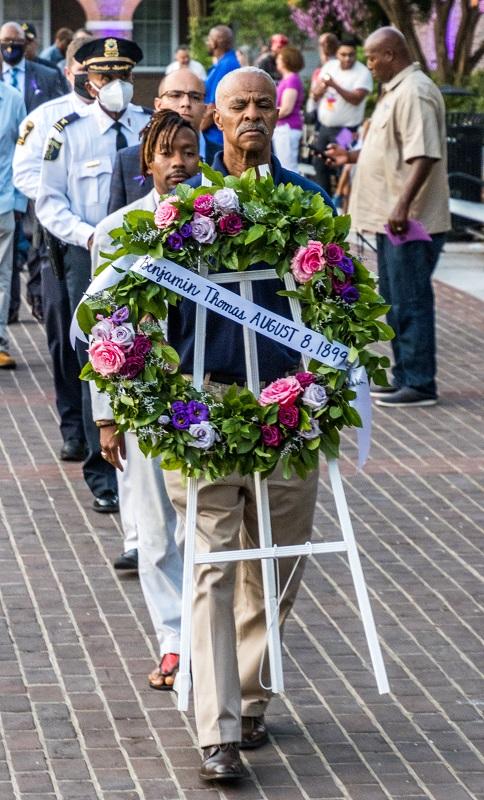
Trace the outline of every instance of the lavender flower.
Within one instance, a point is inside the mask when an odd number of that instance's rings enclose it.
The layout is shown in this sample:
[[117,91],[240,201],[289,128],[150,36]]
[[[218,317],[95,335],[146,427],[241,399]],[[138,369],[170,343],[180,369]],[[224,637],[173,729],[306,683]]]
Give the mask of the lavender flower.
[[301,437],[307,440],[311,440],[316,438],[321,435],[320,427],[318,421],[311,417],[309,421],[311,428],[309,431],[302,430],[299,432]]
[[175,414],[187,412],[187,405],[185,402],[181,401],[176,401],[171,404],[172,411],[174,415]]
[[346,303],[350,304],[354,303],[359,299],[360,295],[359,290],[354,286],[348,286],[342,290],[341,295],[341,299]]
[[112,322],[116,325],[126,322],[129,317],[129,308],[126,306],[124,306],[119,308],[112,314],[110,318]]
[[174,427],[179,430],[187,430],[191,425],[189,416],[186,410],[184,411],[178,411],[171,417],[171,421]]
[[351,258],[345,255],[335,266],[347,275],[353,275],[355,270],[354,264]]
[[320,410],[327,404],[328,400],[327,394],[325,388],[319,384],[313,383],[305,389],[302,399],[303,404],[314,410]]
[[167,243],[171,249],[177,251],[183,249],[183,237],[178,232],[174,232],[167,237]]
[[230,188],[225,188],[216,191],[213,197],[215,209],[219,214],[226,214],[230,212],[236,212],[240,210],[239,201],[236,192]]
[[215,431],[211,424],[207,421],[202,421],[198,423],[190,425],[188,432],[192,435],[194,441],[190,442],[191,446],[205,450],[210,448],[215,441],[216,437]]
[[185,223],[179,228],[179,233],[183,238],[187,238],[191,237],[192,233],[192,227],[190,223]]
[[191,224],[192,228],[192,235],[193,239],[201,244],[212,244],[216,238],[216,229],[213,220],[208,217],[195,213]]
[[193,423],[196,423],[208,420],[209,416],[209,410],[206,404],[193,400],[188,403],[187,407],[187,411],[190,417],[190,421]]

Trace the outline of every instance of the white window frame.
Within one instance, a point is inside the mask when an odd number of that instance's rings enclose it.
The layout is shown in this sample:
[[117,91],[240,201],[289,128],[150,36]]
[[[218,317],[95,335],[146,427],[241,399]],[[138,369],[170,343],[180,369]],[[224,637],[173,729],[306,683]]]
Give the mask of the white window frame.
[[[163,73],[172,59],[172,55],[175,51],[179,44],[179,0],[171,0],[171,50],[170,59],[166,64],[154,66],[146,65],[140,65],[135,68],[134,72],[139,74],[146,73],[156,74]],[[134,18],[135,10],[132,21],[134,30]],[[144,0],[141,0],[140,6]]]
[[[47,47],[51,44],[51,34],[50,30],[51,22],[51,8],[50,6],[51,0],[42,0],[43,33],[42,42],[39,42],[39,51]],[[4,0],[0,0],[0,19],[2,22],[6,21],[4,9]],[[29,19],[24,21],[30,21]]]

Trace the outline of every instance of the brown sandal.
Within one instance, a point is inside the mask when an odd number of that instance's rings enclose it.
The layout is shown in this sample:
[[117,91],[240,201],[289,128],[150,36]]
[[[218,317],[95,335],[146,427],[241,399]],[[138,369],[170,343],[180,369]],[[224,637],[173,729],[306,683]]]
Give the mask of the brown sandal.
[[168,653],[163,656],[159,665],[148,675],[148,681],[151,688],[159,690],[173,690],[173,688],[179,667],[179,654]]

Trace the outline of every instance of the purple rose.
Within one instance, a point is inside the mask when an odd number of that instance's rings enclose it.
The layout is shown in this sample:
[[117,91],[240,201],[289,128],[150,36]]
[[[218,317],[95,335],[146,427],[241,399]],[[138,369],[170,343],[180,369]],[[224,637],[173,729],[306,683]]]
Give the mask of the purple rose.
[[190,223],[184,223],[179,230],[179,234],[184,238],[189,238],[192,234],[192,227]]
[[96,340],[100,340],[104,341],[110,339],[111,332],[113,329],[113,323],[108,319],[101,318],[93,327],[91,330],[92,337]]
[[355,270],[354,264],[351,258],[347,256],[343,256],[343,257],[335,266],[347,275],[353,275]]
[[239,215],[235,213],[230,213],[226,215],[221,217],[218,223],[219,229],[221,232],[226,234],[230,236],[234,236],[238,234],[242,230],[243,226],[243,221]]
[[314,383],[306,388],[302,397],[303,404],[314,410],[320,410],[327,404],[328,400],[327,394],[325,388],[319,384]]
[[338,264],[345,255],[344,249],[339,245],[335,243],[331,243],[324,246],[324,254],[327,262],[333,265]]
[[126,306],[124,306],[119,308],[112,314],[110,318],[113,323],[117,325],[124,323],[129,317],[129,308]]
[[282,439],[282,434],[280,430],[277,425],[271,425],[263,424],[261,428],[262,439],[264,444],[271,447],[277,447],[281,443]]
[[168,424],[170,421],[170,417],[166,415],[162,415],[158,418],[157,422],[161,425],[164,426]]
[[204,194],[198,196],[195,200],[193,205],[194,211],[203,216],[208,217],[212,216],[214,211],[214,202],[212,194]]
[[285,407],[281,407],[278,412],[278,421],[283,425],[288,428],[293,428],[297,427],[299,420],[299,409],[295,406],[287,406]]
[[143,369],[145,364],[143,357],[138,355],[132,355],[128,355],[124,364],[121,369],[119,374],[126,378],[131,379],[135,378]]
[[300,372],[295,375],[297,380],[304,390],[308,386],[315,382],[315,377],[313,373],[309,372]]
[[360,295],[358,289],[354,286],[345,287],[341,293],[341,299],[346,303],[350,304],[354,303],[359,299]]
[[207,405],[198,401],[192,400],[187,405],[187,411],[190,417],[190,421],[193,423],[196,423],[208,420],[209,416],[209,410]]
[[214,242],[217,236],[216,231],[215,224],[211,218],[196,213],[193,218],[191,225],[192,225],[192,237],[198,242],[202,244],[210,244]]
[[336,295],[341,295],[347,289],[352,286],[350,278],[345,281],[341,282],[335,277],[333,277],[332,282],[332,286],[334,291]]
[[142,334],[137,334],[133,341],[133,345],[131,351],[131,355],[135,355],[143,357],[147,355],[152,349],[152,344],[150,339],[146,336]]
[[177,251],[183,248],[183,237],[178,232],[174,232],[167,237],[167,243],[170,248]]
[[174,427],[179,430],[186,430],[191,426],[190,418],[186,410],[180,410],[172,415],[171,420]]
[[225,188],[216,191],[214,195],[214,203],[216,211],[221,214],[227,214],[230,212],[235,212],[239,210],[239,201],[235,190],[229,188]]
[[320,427],[318,421],[313,418],[310,418],[309,422],[312,428],[308,431],[300,431],[300,436],[307,440],[311,440],[316,438],[321,435]]
[[132,323],[123,323],[125,324],[120,324],[114,327],[111,333],[111,340],[120,346],[130,350],[135,337],[135,332]]
[[171,404],[172,412],[174,414],[183,413],[187,412],[187,405],[185,402],[181,401],[176,401]]
[[207,421],[203,420],[195,424],[190,425],[189,432],[192,436],[194,440],[190,445],[197,448],[207,450],[214,444],[216,438],[216,434],[211,424]]

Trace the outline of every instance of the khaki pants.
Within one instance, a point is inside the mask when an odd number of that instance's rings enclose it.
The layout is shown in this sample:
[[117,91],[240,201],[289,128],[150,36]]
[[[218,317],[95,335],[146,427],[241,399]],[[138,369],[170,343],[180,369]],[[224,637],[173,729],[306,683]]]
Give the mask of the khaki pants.
[[[245,561],[196,566],[192,635],[192,667],[196,720],[200,746],[241,741],[241,716],[258,716],[264,712],[272,694],[259,685],[259,667],[266,645],[266,625],[260,561]],[[225,479],[213,482],[199,481],[196,552],[203,553],[259,546],[254,479],[234,474]],[[273,541],[277,545],[300,544],[310,540],[316,499],[318,474],[315,470],[305,481],[295,478],[285,481],[277,470],[268,481]],[[165,471],[165,481],[168,495],[180,517],[186,518],[186,486],[179,473]],[[294,602],[306,561],[302,558],[281,605],[280,621],[282,625]],[[295,559],[284,558],[279,560],[281,591],[294,566]],[[261,680],[267,686],[270,681],[266,658]]]

